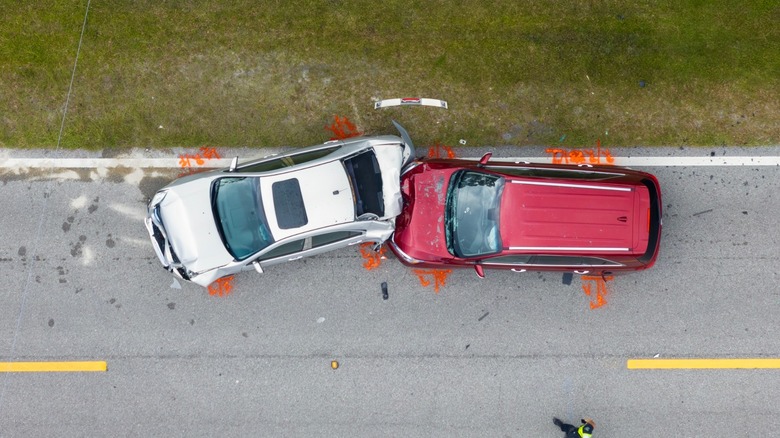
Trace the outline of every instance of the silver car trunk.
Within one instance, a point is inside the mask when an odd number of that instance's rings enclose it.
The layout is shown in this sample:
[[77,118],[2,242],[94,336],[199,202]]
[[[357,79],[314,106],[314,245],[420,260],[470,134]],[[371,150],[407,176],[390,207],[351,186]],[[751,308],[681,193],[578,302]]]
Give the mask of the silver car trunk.
[[403,151],[402,147],[395,145],[375,145],[373,148],[382,173],[384,204],[384,218],[394,218],[400,214],[402,206],[402,200],[400,188],[400,174],[403,161],[402,155]]

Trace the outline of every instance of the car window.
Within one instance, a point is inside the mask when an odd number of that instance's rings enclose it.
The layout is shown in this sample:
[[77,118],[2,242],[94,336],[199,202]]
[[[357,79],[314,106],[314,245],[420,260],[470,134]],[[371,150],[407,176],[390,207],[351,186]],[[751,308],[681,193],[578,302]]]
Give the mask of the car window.
[[508,255],[506,256],[501,256],[489,258],[482,261],[483,264],[521,264],[528,264],[532,257],[531,255]]
[[241,260],[265,248],[274,242],[264,211],[262,200],[259,195],[260,189],[260,183],[259,178],[238,177],[225,177],[215,181],[212,187],[212,205],[218,231],[226,248],[236,260]]
[[538,265],[562,266],[567,266],[586,265],[585,258],[581,257],[573,256],[542,255],[541,255],[533,257],[531,264]]
[[618,266],[622,264],[602,258],[594,257],[560,256],[558,255],[537,255],[532,258],[530,264],[537,265],[560,266],[596,266],[609,265]]
[[266,260],[288,255],[296,253],[302,251],[306,239],[301,239],[286,243],[281,245],[275,248],[270,250],[266,253],[260,256],[260,260]]
[[280,229],[289,229],[298,228],[307,224],[308,219],[300,187],[297,177],[272,183],[272,194],[277,223]]
[[586,257],[585,259],[589,265],[598,266],[606,265],[613,266],[622,266],[622,263],[617,262],[610,260],[602,258],[594,257]]
[[343,163],[352,187],[355,201],[356,218],[368,213],[381,217],[384,215],[384,206],[382,177],[380,168],[374,152],[371,149],[355,156],[345,159]]
[[499,232],[499,210],[502,192],[504,185],[504,179],[498,176],[481,172],[463,170],[452,174],[448,188],[445,209],[445,238],[448,249],[452,254],[458,257],[471,257],[496,253],[501,250],[501,238]]
[[311,239],[312,247],[317,247],[326,245],[351,238],[359,236],[363,234],[362,232],[350,231],[339,231],[314,236],[313,235]]
[[485,168],[496,172],[514,176],[561,179],[604,180],[623,176],[623,174],[618,174],[573,168],[574,169],[555,169],[492,165]]
[[239,172],[262,172],[274,170],[299,164],[314,160],[326,156],[342,147],[340,146],[332,146],[306,152],[294,153],[279,157],[273,157],[259,162],[251,163],[238,169]]

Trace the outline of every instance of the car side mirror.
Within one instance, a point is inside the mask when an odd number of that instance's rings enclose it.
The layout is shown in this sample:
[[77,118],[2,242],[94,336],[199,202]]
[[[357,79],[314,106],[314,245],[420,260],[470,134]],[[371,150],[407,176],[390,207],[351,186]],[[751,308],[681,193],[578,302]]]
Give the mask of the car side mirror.
[[238,162],[238,158],[237,156],[232,159],[229,170],[230,172],[234,172],[236,170]]
[[485,278],[485,274],[482,265],[478,264],[475,264],[474,266],[476,273],[479,278]]
[[258,262],[260,261],[253,261],[252,264],[256,272],[261,274],[264,272],[260,263]]
[[479,161],[479,167],[483,167],[487,164],[489,160],[492,156],[492,152],[485,153]]

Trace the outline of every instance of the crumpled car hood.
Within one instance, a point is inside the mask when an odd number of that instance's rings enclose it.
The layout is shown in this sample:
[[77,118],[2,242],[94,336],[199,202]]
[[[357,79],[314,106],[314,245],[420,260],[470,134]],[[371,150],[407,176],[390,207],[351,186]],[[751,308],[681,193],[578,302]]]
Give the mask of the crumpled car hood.
[[161,219],[171,246],[182,264],[192,272],[199,273],[225,265],[233,260],[232,256],[227,252],[217,230],[212,212],[209,198],[211,178],[197,179],[185,185],[171,187],[163,200],[159,205]]
[[444,220],[447,190],[451,176],[459,168],[432,169],[425,163],[403,175],[403,188],[407,193],[407,204],[402,213],[396,220],[396,228],[393,239],[399,249],[409,256],[415,259],[433,261],[451,259],[452,255],[447,250]]

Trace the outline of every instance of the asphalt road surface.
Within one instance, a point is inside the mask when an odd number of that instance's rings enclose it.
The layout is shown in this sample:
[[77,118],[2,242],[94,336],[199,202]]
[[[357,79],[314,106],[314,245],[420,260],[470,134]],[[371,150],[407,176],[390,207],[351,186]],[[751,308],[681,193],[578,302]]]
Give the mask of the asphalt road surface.
[[[7,437],[60,436],[463,436],[562,437],[552,423],[553,415],[573,423],[587,415],[596,421],[595,437],[755,437],[773,433],[780,428],[780,370],[628,370],[625,362],[638,358],[780,358],[780,219],[780,169],[776,166],[642,167],[658,176],[663,191],[664,219],[660,256],[654,269],[610,280],[603,303],[596,302],[595,286],[575,275],[570,283],[560,274],[490,272],[480,281],[470,269],[439,277],[417,275],[389,255],[370,271],[357,248],[237,276],[228,295],[210,295],[206,289],[174,280],[157,261],[142,222],[147,199],[182,169],[101,169],[2,171],[0,241],[0,362],[107,361],[106,372],[0,373],[0,435]],[[709,151],[668,149],[632,150],[632,155],[709,155]],[[778,148],[740,150],[740,154],[778,156]],[[380,283],[388,282],[389,300],[382,299]],[[496,155],[510,156],[508,147]]]

